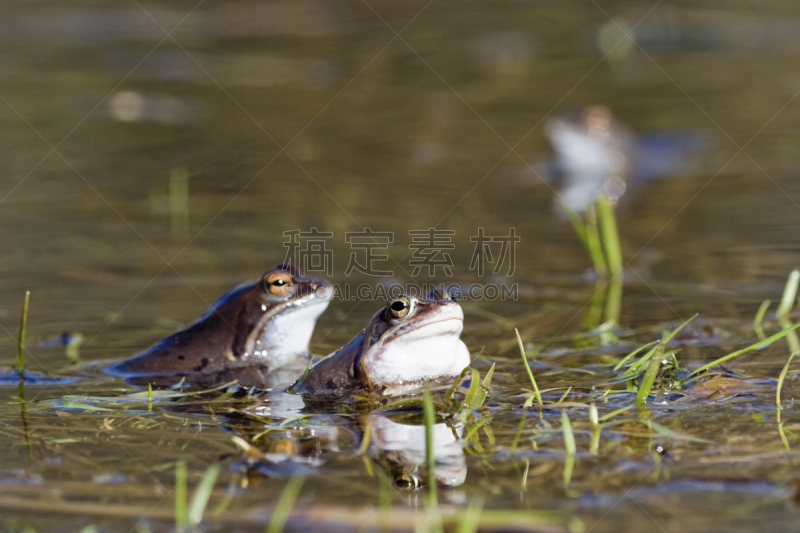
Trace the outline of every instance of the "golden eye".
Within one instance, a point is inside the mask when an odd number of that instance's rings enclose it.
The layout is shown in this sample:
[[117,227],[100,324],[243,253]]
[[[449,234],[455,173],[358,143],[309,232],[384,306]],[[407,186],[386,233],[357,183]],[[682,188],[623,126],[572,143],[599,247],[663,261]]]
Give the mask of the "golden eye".
[[387,310],[389,314],[392,318],[401,318],[405,317],[409,313],[411,306],[409,299],[405,297],[397,297],[390,301],[387,306]]
[[291,275],[284,272],[270,274],[264,281],[264,288],[273,295],[278,296],[283,296],[290,292],[293,285]]
[[401,473],[394,476],[394,483],[396,487],[400,490],[407,491],[412,491],[418,488],[419,484],[418,480],[415,476],[405,473]]

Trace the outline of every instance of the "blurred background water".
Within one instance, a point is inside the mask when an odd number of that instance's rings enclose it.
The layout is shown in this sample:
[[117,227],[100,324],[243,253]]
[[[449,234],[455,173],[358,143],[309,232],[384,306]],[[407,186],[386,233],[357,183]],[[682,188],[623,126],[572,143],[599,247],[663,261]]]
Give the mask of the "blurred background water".
[[[37,341],[65,331],[80,331],[87,339],[83,360],[119,358],[137,351],[200,314],[222,292],[285,259],[284,231],[314,227],[332,233],[334,282],[376,283],[375,277],[344,273],[351,253],[344,234],[367,227],[396,234],[387,252],[396,260],[395,279],[409,281],[409,230],[453,229],[453,278],[460,283],[481,281],[468,269],[478,228],[490,235],[506,235],[512,226],[520,238],[512,281],[521,287],[518,302],[468,302],[467,331],[490,311],[545,337],[579,330],[579,311],[592,295],[593,284],[585,278],[590,263],[572,229],[553,212],[555,179],[547,172],[554,155],[544,125],[572,109],[606,105],[639,151],[652,150],[655,179],[643,179],[617,212],[624,258],[630,261],[621,324],[632,328],[686,318],[697,311],[714,318],[750,319],[764,298],[777,298],[788,272],[798,265],[800,217],[797,147],[800,140],[800,13],[795,2],[509,2],[269,2],[208,0],[204,2],[3,2],[0,9],[0,316],[5,360],[11,363],[23,291],[32,290],[29,327],[34,365],[57,374],[65,362],[62,351],[36,347]],[[319,324],[313,347],[320,356],[351,337],[381,303],[335,301]],[[691,146],[658,160],[661,138],[684,140]],[[474,352],[495,338],[477,332],[467,339]],[[40,400],[62,395],[63,389],[41,390]]]
[[[408,251],[408,229],[455,229],[454,276],[469,279],[470,238],[480,226],[498,236],[514,226],[520,236],[514,281],[536,285],[536,277],[579,275],[588,265],[571,229],[552,217],[552,192],[539,169],[551,154],[542,126],[549,118],[577,106],[604,104],[632,131],[642,135],[668,131],[703,135],[704,148],[691,166],[649,185],[620,219],[625,257],[639,259],[653,283],[702,285],[703,298],[754,303],[748,293],[781,280],[797,258],[798,214],[795,149],[798,139],[798,16],[791,4],[773,3],[756,9],[747,2],[716,9],[713,4],[471,3],[270,3],[228,2],[128,4],[11,2],[2,6],[2,171],[3,313],[14,315],[23,289],[32,289],[31,328],[98,330],[125,309],[89,348],[100,349],[115,337],[121,342],[156,316],[187,321],[230,284],[253,277],[285,256],[283,231],[316,227],[333,232],[334,272],[341,279],[351,251],[343,233],[366,227],[397,234],[389,253],[399,262]],[[188,226],[176,228],[170,219],[169,178],[176,170],[188,174]],[[664,299],[677,288],[664,287]]]

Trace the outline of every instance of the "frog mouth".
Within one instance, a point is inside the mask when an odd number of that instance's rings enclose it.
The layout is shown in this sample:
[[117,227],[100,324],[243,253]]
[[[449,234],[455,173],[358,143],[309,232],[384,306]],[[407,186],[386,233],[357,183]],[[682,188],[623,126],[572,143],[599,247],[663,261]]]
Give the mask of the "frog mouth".
[[286,314],[296,312],[309,307],[323,304],[327,306],[333,298],[333,288],[329,285],[319,285],[321,286],[307,288],[308,293],[291,301],[287,302],[283,309],[277,314]]
[[[402,337],[410,335],[418,340],[442,336],[459,335],[463,329],[463,318],[456,316],[453,316],[427,322],[420,324],[416,324],[413,328],[403,329],[392,335],[389,341],[393,341]],[[407,341],[412,339],[403,339]]]

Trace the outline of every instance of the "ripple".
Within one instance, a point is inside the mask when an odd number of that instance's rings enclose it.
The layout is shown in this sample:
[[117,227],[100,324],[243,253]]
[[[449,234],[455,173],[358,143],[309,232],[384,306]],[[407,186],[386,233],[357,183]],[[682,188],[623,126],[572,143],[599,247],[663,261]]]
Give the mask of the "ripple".
[[81,378],[60,376],[56,377],[45,374],[27,372],[20,374],[15,371],[0,371],[0,386],[15,386],[21,383],[28,385],[44,385],[67,384],[77,382]]

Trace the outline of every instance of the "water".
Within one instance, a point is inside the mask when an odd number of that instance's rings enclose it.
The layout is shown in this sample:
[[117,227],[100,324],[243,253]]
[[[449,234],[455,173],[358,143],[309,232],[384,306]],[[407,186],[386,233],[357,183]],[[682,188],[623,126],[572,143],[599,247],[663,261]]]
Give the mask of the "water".
[[[25,290],[32,290],[28,329],[28,370],[70,378],[58,384],[0,384],[3,458],[0,462],[2,528],[132,530],[146,514],[154,531],[172,527],[175,461],[187,461],[191,489],[211,463],[223,468],[203,526],[261,529],[285,478],[248,476],[229,427],[251,438],[266,426],[241,414],[259,412],[252,404],[202,401],[195,408],[175,406],[173,398],[133,404],[111,400],[138,390],[102,374],[104,362],[128,356],[195,318],[222,292],[285,259],[284,231],[329,230],[333,283],[373,286],[378,278],[346,272],[352,249],[344,234],[368,228],[395,235],[386,252],[394,259],[376,265],[404,284],[413,272],[409,230],[452,229],[452,280],[518,284],[517,301],[465,301],[465,339],[482,374],[497,362],[485,427],[464,443],[465,481],[439,493],[441,505],[460,509],[479,496],[487,509],[552,509],[576,516],[592,531],[751,529],[757,524],[788,531],[798,517],[794,494],[797,441],[782,444],[775,417],[773,383],[738,396],[651,404],[654,421],[693,440],[645,436],[642,427],[603,430],[597,456],[589,455],[591,434],[586,407],[569,407],[579,449],[572,484],[564,490],[561,408],[530,411],[515,453],[511,451],[528,383],[517,354],[512,327],[545,352],[532,367],[551,402],[573,387],[567,402],[598,401],[612,377],[599,352],[622,353],[695,314],[716,329],[710,338],[683,346],[679,361],[695,365],[756,341],[751,322],[763,299],[779,300],[787,274],[798,265],[797,105],[798,11],[790,2],[725,7],[710,3],[494,3],[480,6],[449,3],[258,3],[60,4],[5,3],[1,8],[0,201],[2,363],[12,367],[20,307]],[[676,132],[703,136],[704,149],[692,168],[645,186],[618,219],[627,271],[620,317],[622,344],[599,348],[594,336],[580,347],[574,338],[594,290],[589,261],[573,230],[553,216],[551,188],[537,175],[551,154],[542,127],[550,113],[601,103],[636,134]],[[356,530],[380,512],[379,478],[385,450],[372,446],[368,463],[358,454],[366,420],[322,413],[292,425],[292,437],[317,455],[297,503],[318,512],[313,522]],[[382,303],[339,299],[320,320],[311,347],[321,357],[350,339]],[[479,227],[488,235],[508,235],[512,226],[519,237],[513,275],[479,276],[469,267]],[[789,351],[783,341],[733,364],[744,375],[776,379]],[[420,492],[392,492],[396,522],[411,528],[423,499]],[[82,333],[81,364],[72,364],[62,349],[38,344],[64,331]],[[785,428],[795,432],[793,366],[783,392]],[[624,394],[600,406],[601,416],[631,402]],[[232,499],[221,515],[208,517],[230,486]],[[442,270],[417,282],[447,281]],[[636,44],[620,38],[635,25]],[[653,451],[656,443],[668,448],[664,458]],[[345,510],[363,503],[365,516]]]

